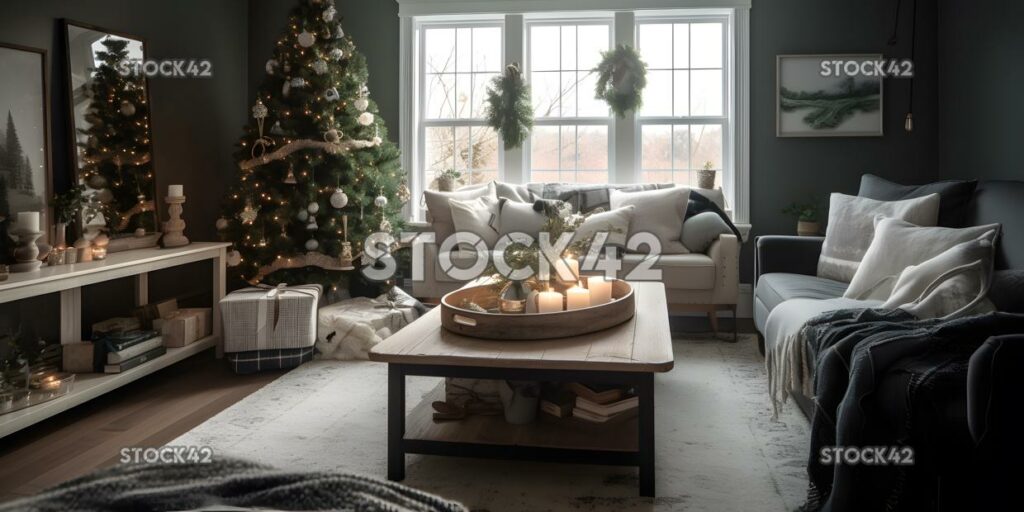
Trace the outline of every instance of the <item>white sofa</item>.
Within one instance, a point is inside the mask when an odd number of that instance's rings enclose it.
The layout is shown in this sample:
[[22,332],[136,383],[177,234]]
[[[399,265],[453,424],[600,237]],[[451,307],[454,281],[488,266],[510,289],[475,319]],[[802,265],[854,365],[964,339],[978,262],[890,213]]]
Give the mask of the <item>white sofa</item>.
[[[672,313],[693,312],[707,312],[713,330],[717,332],[717,311],[731,311],[735,317],[738,298],[740,240],[733,234],[723,234],[718,237],[704,253],[651,255],[627,253],[621,255],[622,268],[619,277],[623,277],[645,259],[657,258],[653,268],[661,270],[670,309]],[[429,302],[435,302],[442,296],[463,286],[465,282],[452,278],[442,271],[438,261],[438,244],[424,244],[424,279],[413,282],[413,296]],[[467,267],[476,259],[476,255],[454,249],[449,255],[456,266]],[[700,193],[725,209],[722,190],[692,189],[691,193]],[[432,225],[427,230],[439,235],[445,233],[445,229],[428,214],[428,222]]]

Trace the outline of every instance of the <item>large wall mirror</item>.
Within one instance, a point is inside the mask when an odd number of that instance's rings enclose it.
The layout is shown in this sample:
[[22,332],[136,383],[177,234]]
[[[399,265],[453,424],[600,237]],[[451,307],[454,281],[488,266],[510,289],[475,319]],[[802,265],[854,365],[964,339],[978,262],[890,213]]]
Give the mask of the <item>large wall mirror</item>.
[[84,187],[82,215],[83,236],[89,239],[104,231],[113,240],[111,250],[120,238],[120,248],[143,247],[156,244],[159,230],[152,145],[148,83],[139,66],[145,58],[145,44],[142,38],[76,22],[64,20],[67,51],[67,72],[71,117],[72,160],[76,166],[75,180]]

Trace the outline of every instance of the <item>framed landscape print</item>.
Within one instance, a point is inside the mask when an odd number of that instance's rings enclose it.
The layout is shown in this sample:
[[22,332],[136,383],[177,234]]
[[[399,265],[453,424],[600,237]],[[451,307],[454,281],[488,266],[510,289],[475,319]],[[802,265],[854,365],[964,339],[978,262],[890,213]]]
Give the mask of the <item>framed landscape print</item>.
[[860,63],[882,60],[880,54],[823,54],[819,55],[777,55],[777,98],[776,103],[777,137],[879,136],[883,135],[882,105],[883,99],[881,74],[861,74],[859,70],[872,68]]
[[[37,242],[43,243],[47,241],[50,222],[47,209],[47,203],[50,196],[51,182],[49,155],[47,101],[45,72],[46,50],[0,43],[0,220],[8,230],[18,212],[36,211],[41,213],[40,225],[44,234]],[[11,241],[5,235],[0,243],[0,251],[11,247]]]

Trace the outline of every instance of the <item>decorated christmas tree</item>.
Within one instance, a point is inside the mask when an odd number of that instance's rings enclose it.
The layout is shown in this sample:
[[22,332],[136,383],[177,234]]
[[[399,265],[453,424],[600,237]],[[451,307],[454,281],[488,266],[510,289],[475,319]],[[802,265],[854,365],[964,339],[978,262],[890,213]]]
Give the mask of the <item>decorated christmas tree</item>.
[[[401,207],[409,198],[409,191],[399,164],[400,151],[390,141],[366,86],[368,75],[366,62],[344,30],[332,0],[302,0],[289,14],[287,27],[266,64],[266,75],[251,110],[252,117],[243,134],[237,152],[238,178],[226,195],[223,214],[216,225],[224,240],[235,244],[227,260],[239,277],[252,283],[319,283],[330,289],[344,285],[359,266],[364,241],[375,233],[394,233],[399,227]],[[386,247],[391,245],[388,235],[377,235]]]
[[152,196],[154,178],[151,165],[151,142],[149,136],[149,111],[143,78],[133,74],[122,74],[120,70],[129,57],[128,40],[108,37],[101,42],[105,50],[96,53],[100,63],[95,69],[89,90],[90,104],[85,115],[90,127],[78,130],[85,140],[78,145],[84,183],[96,191],[95,199],[103,203],[108,227],[117,232],[132,231],[142,227],[148,232],[154,231],[157,223]]

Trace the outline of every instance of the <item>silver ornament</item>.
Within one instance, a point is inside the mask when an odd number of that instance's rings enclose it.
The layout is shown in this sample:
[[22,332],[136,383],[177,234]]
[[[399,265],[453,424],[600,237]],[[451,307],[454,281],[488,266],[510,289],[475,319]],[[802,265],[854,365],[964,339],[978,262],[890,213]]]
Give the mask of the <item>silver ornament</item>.
[[265,68],[267,75],[274,75],[279,67],[279,62],[275,59],[269,59],[266,63]]
[[302,222],[306,222],[309,218],[309,213],[305,210],[301,210],[297,213],[296,217]]
[[342,24],[338,24],[334,34],[335,34],[335,39],[340,39],[344,37],[344,31],[341,25]]
[[337,101],[340,97],[340,96],[336,88],[332,87],[324,91],[324,98],[329,101]]
[[298,88],[304,87],[308,84],[305,79],[301,77],[295,77],[290,80],[291,87]]
[[226,229],[229,225],[229,223],[228,219],[222,217],[217,220],[215,225],[217,230],[222,230]]
[[318,228],[315,218],[311,218],[309,222],[306,226],[306,230],[309,231],[316,231]]
[[311,66],[314,72],[321,75],[327,72],[328,68],[327,63],[322,60],[315,60]]
[[242,260],[241,255],[237,250],[232,250],[227,253],[226,261],[228,266],[234,267],[239,265]]
[[307,211],[311,214],[315,214],[319,212],[319,204],[316,202],[310,202],[307,207]]
[[374,121],[374,115],[369,112],[364,112],[359,115],[357,119],[359,124],[363,126],[367,126],[371,125]]
[[123,100],[120,105],[120,113],[126,117],[132,117],[136,112],[136,108],[134,104],[126,100]]
[[388,203],[388,198],[382,195],[378,195],[374,200],[374,204],[379,208],[384,208]]
[[317,240],[312,238],[308,240],[307,240],[305,244],[305,248],[309,251],[315,251],[319,248],[319,244]]
[[359,98],[355,100],[354,104],[355,108],[361,112],[366,111],[369,105],[367,98],[363,97],[364,98]]
[[251,109],[253,118],[258,120],[266,118],[268,114],[268,110],[266,106],[262,102],[259,98],[256,103]]
[[342,49],[336,48],[332,49],[329,53],[330,58],[337,61],[342,59],[343,57],[344,59],[344,52]]
[[304,30],[297,36],[297,40],[300,46],[307,48],[311,47],[315,42],[316,38],[314,34],[306,30]]
[[338,188],[332,194],[329,199],[331,206],[337,209],[344,208],[348,203],[348,197],[342,189]]
[[334,19],[337,12],[336,8],[334,6],[330,6],[326,9],[325,9],[322,15],[322,19],[326,22],[330,22]]

